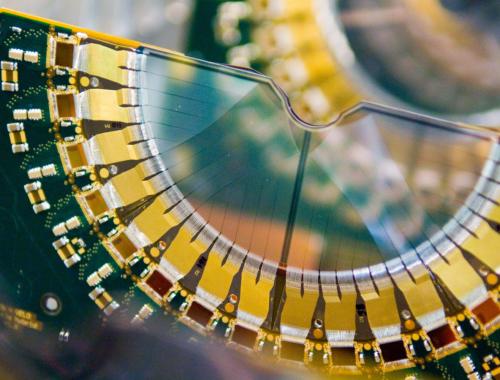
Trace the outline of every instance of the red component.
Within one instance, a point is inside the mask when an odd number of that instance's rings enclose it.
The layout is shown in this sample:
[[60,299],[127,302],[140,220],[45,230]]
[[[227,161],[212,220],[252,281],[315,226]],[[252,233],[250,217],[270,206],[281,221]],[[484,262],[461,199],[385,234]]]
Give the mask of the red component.
[[491,321],[497,317],[500,313],[500,309],[496,302],[493,299],[489,298],[472,310],[477,317],[481,323],[485,324]]
[[446,346],[458,340],[457,339],[451,327],[447,324],[429,332],[428,335],[433,345],[437,349]]
[[152,288],[156,293],[162,297],[165,295],[172,286],[172,285],[159,271],[155,270],[146,281],[146,284]]
[[212,312],[211,312],[200,304],[196,302],[193,302],[190,307],[187,313],[187,316],[198,323],[203,326],[206,326],[208,323],[213,314]]
[[380,347],[382,354],[382,356],[385,362],[390,362],[402,360],[407,358],[407,355],[404,344],[401,340],[382,344],[381,343]]
[[257,332],[250,330],[236,324],[235,329],[232,337],[232,341],[239,344],[253,349],[257,336]]

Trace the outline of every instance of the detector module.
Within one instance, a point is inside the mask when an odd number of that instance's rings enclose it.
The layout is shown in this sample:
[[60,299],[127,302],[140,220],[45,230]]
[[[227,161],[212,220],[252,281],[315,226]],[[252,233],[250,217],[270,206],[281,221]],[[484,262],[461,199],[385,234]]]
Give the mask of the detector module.
[[[0,140],[1,200],[1,281],[0,316],[6,326],[20,336],[34,336],[42,342],[86,339],[90,333],[118,320],[133,328],[148,328],[152,320],[171,328],[173,319],[209,340],[283,366],[333,376],[401,378],[491,379],[500,377],[498,283],[500,236],[500,130],[450,122],[364,101],[343,109],[331,124],[308,125],[295,114],[285,93],[269,78],[253,71],[196,60],[170,51],[3,9],[0,14],[0,63],[2,72],[0,113],[5,135]],[[438,171],[446,181],[435,180]]]

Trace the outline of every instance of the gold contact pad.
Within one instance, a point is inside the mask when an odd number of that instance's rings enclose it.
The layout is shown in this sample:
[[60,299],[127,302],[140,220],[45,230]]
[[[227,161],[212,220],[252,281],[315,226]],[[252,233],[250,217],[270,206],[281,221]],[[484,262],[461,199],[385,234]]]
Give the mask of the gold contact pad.
[[129,54],[136,54],[127,50],[115,50],[99,44],[92,43],[79,46],[80,56],[86,56],[85,65],[81,68],[85,73],[113,81],[124,86],[128,85],[130,70],[124,69],[122,68],[128,66]]
[[113,90],[95,89],[90,89],[80,94],[80,101],[85,103],[84,107],[82,104],[82,115],[85,119],[96,120],[113,121],[127,123],[141,123],[140,117],[136,113],[137,107],[131,106],[126,106],[131,103],[127,100],[133,97],[130,89]]
[[162,258],[162,261],[166,261],[178,271],[181,276],[186,275],[193,267],[199,258],[207,249],[207,245],[200,241],[200,239],[192,240],[193,235],[186,227],[182,227],[179,231],[176,237],[166,251]]
[[286,325],[293,328],[309,330],[312,318],[318,299],[318,288],[305,288],[303,296],[302,297],[300,288],[298,288],[296,283],[292,284],[291,285],[287,279],[286,294],[286,301],[283,307],[281,318],[281,325]]
[[399,288],[403,293],[408,304],[411,310],[417,319],[435,311],[442,309],[443,306],[438,295],[433,283],[428,274],[424,274],[416,278],[414,283],[407,273],[403,272],[393,276],[393,278]]
[[371,328],[381,328],[387,326],[398,325],[400,324],[400,320],[393,287],[388,285],[384,287],[378,286],[378,293],[375,298],[374,296],[364,298],[365,304],[367,311],[367,315]]
[[240,300],[238,310],[238,316],[240,316],[242,312],[249,314],[262,322],[268,313],[270,292],[275,282],[266,275],[261,275],[257,283],[257,274],[250,266],[247,261],[243,270],[241,283],[240,296]]
[[210,253],[200,281],[198,287],[220,300],[224,300],[229,291],[233,277],[238,272],[239,266],[235,266],[231,260],[228,260],[222,265],[223,256],[219,252],[212,250]]
[[355,307],[357,295],[354,291],[343,291],[341,297],[329,297],[325,294],[325,330],[348,331],[355,331],[356,328],[355,323]]
[[118,194],[121,200],[123,206],[129,205],[148,196],[158,193],[162,189],[156,189],[151,179],[146,180],[144,179],[152,174],[147,174],[145,168],[146,164],[140,163],[134,167],[112,178],[109,182],[114,188]]
[[[202,253],[206,251],[207,246],[198,239],[192,242],[192,234],[187,227],[182,226],[175,238],[168,247],[162,258],[178,272],[182,276],[187,274],[195,264]],[[133,222],[146,237],[152,242],[157,242],[171,228],[181,223],[172,212],[164,213],[169,206],[166,202],[163,197],[158,197],[151,205],[135,218]],[[212,252],[207,262],[199,285],[208,291],[212,291],[223,299],[226,295],[232,278],[238,269],[228,261],[222,268],[221,265],[221,255],[217,252]]]
[[137,150],[137,146],[129,143],[136,141],[136,137],[133,131],[137,129],[137,126],[131,126],[122,130],[116,131],[111,131],[97,135],[91,138],[92,143],[98,146],[102,164],[110,164],[130,160],[136,160],[144,158],[142,153]]
[[456,249],[447,254],[446,257],[450,264],[441,259],[434,260],[429,265],[433,272],[436,273],[454,295],[462,301],[466,300],[468,295],[474,290],[483,286],[482,280],[474,270],[468,263],[458,249]]
[[[140,231],[147,237],[150,242],[157,242],[171,227],[176,226],[179,222],[173,217],[172,213],[164,213],[170,206],[165,199],[165,197],[159,196],[152,203],[133,220],[133,222]],[[178,236],[174,241],[178,239]]]
[[482,222],[478,228],[474,231],[477,237],[477,238],[471,235],[461,244],[462,248],[470,252],[481,261],[497,272],[500,270],[500,255],[496,254],[492,254],[492,252],[495,248],[500,250],[500,235],[489,226],[486,222]]

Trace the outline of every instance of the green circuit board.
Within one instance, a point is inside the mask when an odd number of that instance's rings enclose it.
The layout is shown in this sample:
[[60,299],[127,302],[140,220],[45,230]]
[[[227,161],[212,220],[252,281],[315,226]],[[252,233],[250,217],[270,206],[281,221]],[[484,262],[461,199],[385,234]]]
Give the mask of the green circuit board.
[[[47,86],[63,86],[68,84],[69,72],[55,74],[46,69],[47,33],[73,33],[70,29],[53,26],[49,24],[2,13],[1,18],[1,55],[3,60],[7,60],[12,47],[38,53],[39,62],[16,62],[19,90],[13,93],[4,91],[0,94],[2,120],[16,122],[13,116],[13,109],[40,110],[42,116],[22,121],[25,137],[20,137],[19,144],[26,144],[26,152],[14,154],[8,130],[1,140],[1,178],[0,196],[2,208],[1,237],[2,250],[1,263],[1,313],[4,323],[21,334],[35,334],[40,342],[64,340],[63,334],[69,332],[72,340],[86,339],[108,323],[108,317],[100,312],[88,295],[91,289],[87,283],[88,276],[105,265],[110,274],[106,279],[106,288],[120,306],[115,319],[132,320],[142,305],[147,304],[154,310],[152,318],[159,318],[172,325],[176,322],[167,316],[138,289],[130,279],[135,273],[121,270],[108,255],[96,236],[104,230],[87,221],[73,195],[74,186],[85,186],[85,177],[72,181],[65,175],[56,146],[56,136],[62,132],[51,122],[47,94]],[[77,228],[66,235],[70,241],[75,242],[81,262],[67,269],[52,244],[59,238],[53,234],[53,226],[77,217]],[[43,197],[50,206],[45,212],[35,213],[23,185],[38,182],[29,178],[28,172],[34,168],[37,173],[36,177],[42,181]],[[45,177],[41,171],[43,167],[51,173]]]

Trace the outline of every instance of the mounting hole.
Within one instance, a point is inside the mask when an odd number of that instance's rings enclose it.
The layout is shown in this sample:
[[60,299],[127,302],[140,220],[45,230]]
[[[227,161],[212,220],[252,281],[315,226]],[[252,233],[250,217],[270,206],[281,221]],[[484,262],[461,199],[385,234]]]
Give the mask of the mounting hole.
[[320,319],[315,319],[314,322],[314,327],[318,328],[319,329],[323,327],[323,321]]
[[42,309],[46,314],[54,316],[59,314],[62,308],[62,303],[59,297],[56,295],[52,293],[47,293],[42,296],[41,301],[41,305]]
[[412,316],[410,311],[406,309],[403,309],[401,312],[401,316],[404,318],[402,319],[409,320],[411,317]]

